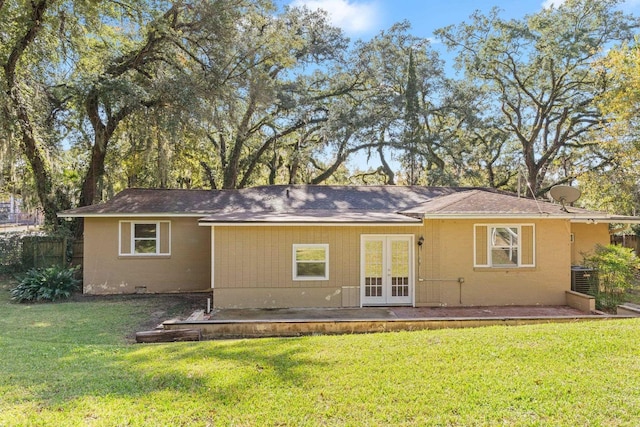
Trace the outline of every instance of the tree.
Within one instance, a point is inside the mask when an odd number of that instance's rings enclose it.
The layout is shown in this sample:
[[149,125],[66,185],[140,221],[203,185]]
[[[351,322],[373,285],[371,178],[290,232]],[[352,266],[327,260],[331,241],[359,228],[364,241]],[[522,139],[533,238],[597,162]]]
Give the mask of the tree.
[[47,152],[47,140],[54,132],[54,122],[56,106],[44,84],[43,68],[39,62],[54,60],[57,52],[51,39],[43,36],[40,44],[35,43],[42,33],[49,31],[56,25],[55,19],[50,13],[53,8],[54,1],[41,0],[36,2],[19,1],[10,3],[0,2],[0,24],[3,40],[0,59],[2,65],[1,86],[3,97],[2,121],[3,125],[2,137],[5,145],[15,146],[18,140],[21,152],[25,155],[35,182],[36,191],[44,212],[46,221],[50,224],[57,224],[56,216],[59,206],[68,207],[68,202],[65,195],[54,187],[52,166]]
[[512,135],[519,147],[519,155],[533,192],[539,196],[553,184],[572,181],[576,175],[565,175],[563,169],[554,165],[561,158],[575,166],[588,157],[579,169],[583,171],[601,166],[600,162],[592,163],[593,158],[584,154],[598,147],[592,136],[603,128],[602,114],[595,99],[606,90],[607,76],[595,71],[593,65],[613,42],[630,39],[637,20],[616,10],[617,0],[568,0],[557,8],[551,7],[521,20],[503,20],[495,9],[487,16],[477,13],[471,17],[471,22],[439,29],[437,33],[450,49],[458,50],[457,65],[464,70],[466,79],[474,82],[491,96],[491,113],[507,135]]
[[13,144],[19,139],[21,151],[30,166],[38,195],[48,224],[57,225],[56,212],[70,206],[70,195],[57,183],[63,172],[58,166],[64,162],[52,161],[69,144],[78,150],[80,162],[77,167],[84,168],[79,200],[80,205],[91,204],[103,198],[98,189],[105,172],[105,161],[112,139],[124,121],[138,112],[184,103],[194,98],[183,91],[185,86],[184,64],[198,60],[198,46],[213,40],[217,41],[216,49],[224,51],[224,33],[234,26],[241,14],[246,1],[170,2],[107,1],[103,2],[43,1],[35,2],[0,2],[3,44],[0,49],[2,68],[2,94],[8,94],[2,113],[4,145]]
[[[324,14],[301,9],[289,9],[278,15],[268,8],[254,7],[243,16],[231,41],[232,49],[227,51],[222,62],[226,65],[215,75],[208,77],[208,68],[203,69],[203,81],[215,85],[217,90],[204,95],[198,117],[194,119],[194,126],[201,129],[212,156],[203,159],[202,166],[210,177],[211,188],[242,188],[265,179],[274,182],[280,168],[288,164],[289,182],[295,182],[302,162],[308,161],[308,153],[325,141],[319,135],[322,123],[327,122],[329,111],[325,104],[332,98],[342,95],[350,90],[350,83],[343,84],[319,68],[331,66],[332,61],[339,61],[347,45],[346,40],[338,29],[328,25]],[[316,69],[308,73],[307,68]]]
[[511,187],[511,179],[519,173],[513,165],[519,162],[517,142],[510,138],[500,117],[492,116],[486,112],[491,110],[491,100],[486,88],[478,87],[472,83],[464,81],[450,82],[448,89],[449,93],[443,103],[449,111],[445,118],[447,125],[440,126],[444,129],[443,139],[450,142],[446,145],[446,153],[443,158],[447,165],[446,183],[450,185],[487,186],[494,188],[507,188],[517,190]]
[[[75,81],[75,97],[77,104],[83,106],[83,121],[89,123],[92,140],[88,167],[82,186],[80,205],[89,205],[101,199],[97,186],[105,171],[104,166],[109,144],[120,123],[137,112],[154,109],[154,116],[160,116],[162,108],[186,108],[193,99],[193,90],[184,90],[193,87],[184,72],[186,63],[191,62],[201,65],[197,60],[202,50],[201,45],[217,38],[223,39],[233,26],[245,5],[244,1],[226,2],[221,0],[201,3],[182,2],[165,5],[166,9],[162,10],[162,4],[151,10],[144,1],[136,16],[142,16],[131,23],[140,37],[135,34],[127,34],[122,37],[104,37],[113,33],[111,29],[99,28],[99,39],[97,43],[89,43],[82,53],[83,63],[74,75]],[[166,135],[160,132],[157,141],[160,147]],[[166,186],[166,173],[159,180],[160,186]],[[218,42],[214,49],[225,50]]]
[[386,175],[386,184],[395,184],[397,178],[389,161],[398,159],[403,160],[406,169],[413,172],[406,183],[436,184],[446,163],[441,159],[448,141],[444,136],[446,132],[442,126],[445,122],[446,111],[441,104],[446,86],[441,63],[435,51],[431,49],[428,40],[411,35],[409,22],[400,22],[366,42],[357,43],[353,57],[357,59],[357,67],[366,79],[365,84],[358,96],[360,127],[353,134],[353,138],[360,141],[369,141],[373,146],[362,146],[369,156],[378,156],[381,164],[380,172]]
[[607,72],[610,76],[607,89],[599,98],[600,106],[605,113],[609,115],[610,119],[627,128],[628,135],[639,141],[638,130],[640,126],[640,46],[636,37],[632,43],[624,43],[620,46],[610,50],[605,58],[596,65],[600,72]]
[[580,186],[583,191],[582,201],[589,207],[606,211],[634,215],[640,211],[640,173],[637,166],[640,162],[640,140],[638,131],[640,124],[640,51],[636,41],[632,44],[625,43],[618,47],[610,50],[605,58],[596,65],[596,70],[608,74],[607,88],[598,99],[598,104],[608,123],[601,144],[602,156],[609,159],[608,163],[603,169],[591,171],[579,177]]
[[409,50],[409,55],[407,83],[405,91],[405,98],[406,102],[405,111],[405,134],[404,141],[407,146],[407,159],[405,164],[408,164],[408,181],[409,185],[415,185],[418,183],[420,170],[416,161],[417,153],[417,148],[421,141],[422,131],[419,120],[419,97],[417,85],[416,68],[414,58],[413,50]]

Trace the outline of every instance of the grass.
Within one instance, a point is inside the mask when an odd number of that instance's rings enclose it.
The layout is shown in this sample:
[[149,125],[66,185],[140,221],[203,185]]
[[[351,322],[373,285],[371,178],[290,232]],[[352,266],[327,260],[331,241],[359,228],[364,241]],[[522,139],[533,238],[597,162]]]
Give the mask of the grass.
[[585,323],[335,336],[319,336],[289,339],[238,340],[148,345],[134,345],[127,339],[167,302],[156,297],[88,300],[51,304],[22,305],[9,303],[7,289],[0,289],[0,425],[110,426],[115,425],[228,425],[237,426],[395,425],[408,426],[439,425],[501,425],[637,426],[640,402],[640,320],[619,320]]

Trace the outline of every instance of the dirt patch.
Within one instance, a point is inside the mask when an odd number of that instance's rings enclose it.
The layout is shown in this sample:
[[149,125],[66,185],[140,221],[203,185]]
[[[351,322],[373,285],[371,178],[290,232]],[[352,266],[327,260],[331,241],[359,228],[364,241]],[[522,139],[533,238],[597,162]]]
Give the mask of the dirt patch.
[[127,342],[135,342],[135,333],[140,331],[153,330],[165,321],[173,319],[186,320],[194,311],[206,308],[207,299],[211,295],[207,293],[165,294],[138,294],[116,295],[86,295],[78,293],[73,295],[70,300],[78,303],[87,302],[101,302],[108,303],[113,302],[134,304],[142,310],[147,310],[144,321],[136,325],[131,325],[132,329],[126,336]]

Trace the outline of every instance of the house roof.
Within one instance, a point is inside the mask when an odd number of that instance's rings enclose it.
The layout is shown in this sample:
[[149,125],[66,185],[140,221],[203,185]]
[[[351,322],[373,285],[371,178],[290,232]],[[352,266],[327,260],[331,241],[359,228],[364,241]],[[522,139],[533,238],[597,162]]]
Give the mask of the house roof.
[[561,204],[521,197],[511,193],[496,191],[487,191],[487,189],[470,189],[430,200],[401,212],[407,214],[430,215],[476,215],[480,213],[499,215],[526,215],[530,214],[543,215],[565,216],[569,214],[576,215],[594,215],[595,212],[575,207],[564,208]]
[[486,188],[402,186],[325,186],[303,185],[273,185],[234,190],[179,190],[157,189],[126,189],[105,203],[68,210],[60,213],[60,217],[187,216],[199,216],[201,224],[278,223],[295,223],[299,224],[326,223],[346,224],[355,223],[396,224],[403,225],[420,224],[423,218],[565,218],[577,221],[626,222],[638,222],[639,218],[615,216],[573,207],[563,208],[560,204],[520,197],[512,193]]

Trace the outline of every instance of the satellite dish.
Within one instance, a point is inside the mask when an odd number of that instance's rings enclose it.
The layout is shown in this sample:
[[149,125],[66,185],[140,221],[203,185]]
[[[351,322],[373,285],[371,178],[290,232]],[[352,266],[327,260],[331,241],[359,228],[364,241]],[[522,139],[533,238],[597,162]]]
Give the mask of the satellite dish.
[[581,191],[578,189],[570,186],[560,185],[555,185],[550,190],[550,194],[553,199],[561,203],[564,211],[568,211],[567,210],[564,203],[572,203],[579,199],[581,195]]

